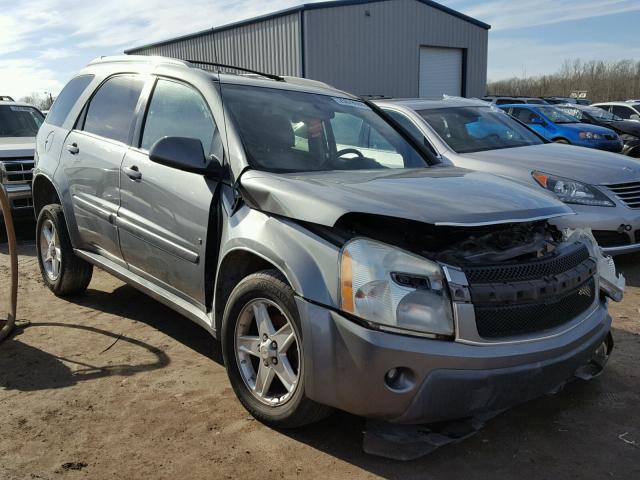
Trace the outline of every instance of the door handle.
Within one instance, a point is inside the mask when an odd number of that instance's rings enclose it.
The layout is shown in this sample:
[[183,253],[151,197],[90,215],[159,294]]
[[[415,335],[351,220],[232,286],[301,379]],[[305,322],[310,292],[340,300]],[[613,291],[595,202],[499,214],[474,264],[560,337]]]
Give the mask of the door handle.
[[71,144],[67,144],[65,147],[70,154],[75,155],[79,153],[79,149],[76,142]]
[[137,166],[133,166],[129,167],[125,167],[124,166],[123,171],[127,176],[133,180],[139,180],[142,178],[142,174],[139,170]]

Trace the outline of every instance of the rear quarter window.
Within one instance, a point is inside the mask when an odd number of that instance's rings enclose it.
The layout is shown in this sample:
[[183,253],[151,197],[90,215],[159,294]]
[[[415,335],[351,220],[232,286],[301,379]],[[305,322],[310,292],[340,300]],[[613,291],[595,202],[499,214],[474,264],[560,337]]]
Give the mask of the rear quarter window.
[[94,77],[93,75],[81,75],[70,80],[60,93],[49,111],[46,118],[46,123],[56,126],[61,126],[67,118],[68,114]]

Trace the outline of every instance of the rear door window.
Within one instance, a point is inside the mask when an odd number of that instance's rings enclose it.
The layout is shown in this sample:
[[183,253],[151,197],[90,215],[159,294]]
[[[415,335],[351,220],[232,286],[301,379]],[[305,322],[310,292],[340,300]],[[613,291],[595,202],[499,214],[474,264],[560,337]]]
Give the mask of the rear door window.
[[56,99],[48,113],[46,119],[46,123],[56,126],[61,126],[64,122],[72,108],[94,77],[93,75],[82,75],[74,78],[65,86]]
[[611,110],[613,114],[614,114],[624,119],[629,119],[631,115],[635,113],[631,108],[623,106],[620,106],[614,105]]
[[137,103],[144,85],[144,80],[137,75],[123,75],[110,78],[96,92],[88,105],[83,130],[103,137],[124,143],[128,143],[131,128]]

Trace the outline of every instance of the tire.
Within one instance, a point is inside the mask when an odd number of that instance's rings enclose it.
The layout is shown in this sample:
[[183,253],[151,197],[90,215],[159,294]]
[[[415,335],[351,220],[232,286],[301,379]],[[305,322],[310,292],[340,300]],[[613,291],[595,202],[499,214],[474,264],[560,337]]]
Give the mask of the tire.
[[554,143],[565,144],[569,144],[571,143],[567,140],[562,138],[558,138],[553,140]]
[[[81,294],[85,292],[92,278],[93,266],[89,263],[77,257],[74,253],[69,236],[67,227],[61,205],[52,204],[44,207],[40,212],[36,226],[36,244],[38,261],[44,283],[55,295],[61,297]],[[52,246],[46,235],[53,237],[54,243]]]
[[[275,428],[296,428],[316,422],[328,416],[332,410],[309,399],[305,394],[304,376],[305,368],[301,324],[294,298],[294,292],[277,270],[265,270],[246,277],[234,288],[227,302],[224,312],[221,335],[223,356],[229,379],[235,393],[242,404],[257,420]],[[274,334],[264,337],[258,323],[256,309],[260,311],[264,307]],[[268,377],[259,373],[263,366],[266,372],[273,368],[272,380],[263,382],[269,385],[261,395],[257,379]],[[295,385],[289,392],[282,378],[291,378],[283,373],[288,369],[297,374]],[[285,332],[290,335],[291,330],[295,336],[295,342],[286,347],[290,342],[281,342],[277,349],[272,349],[276,340],[281,341]],[[238,336],[245,340],[250,338],[251,351],[237,349]],[[267,359],[268,351],[273,357]],[[260,341],[262,346],[258,349]]]

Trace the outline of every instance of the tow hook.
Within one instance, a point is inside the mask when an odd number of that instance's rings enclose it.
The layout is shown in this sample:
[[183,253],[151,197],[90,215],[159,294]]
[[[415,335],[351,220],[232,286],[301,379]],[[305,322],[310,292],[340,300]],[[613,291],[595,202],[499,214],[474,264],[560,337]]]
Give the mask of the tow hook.
[[598,347],[594,352],[592,357],[588,363],[578,368],[574,375],[576,377],[586,381],[594,378],[598,376],[602,373],[612,351],[614,346],[613,338],[610,332],[609,332],[606,338]]

